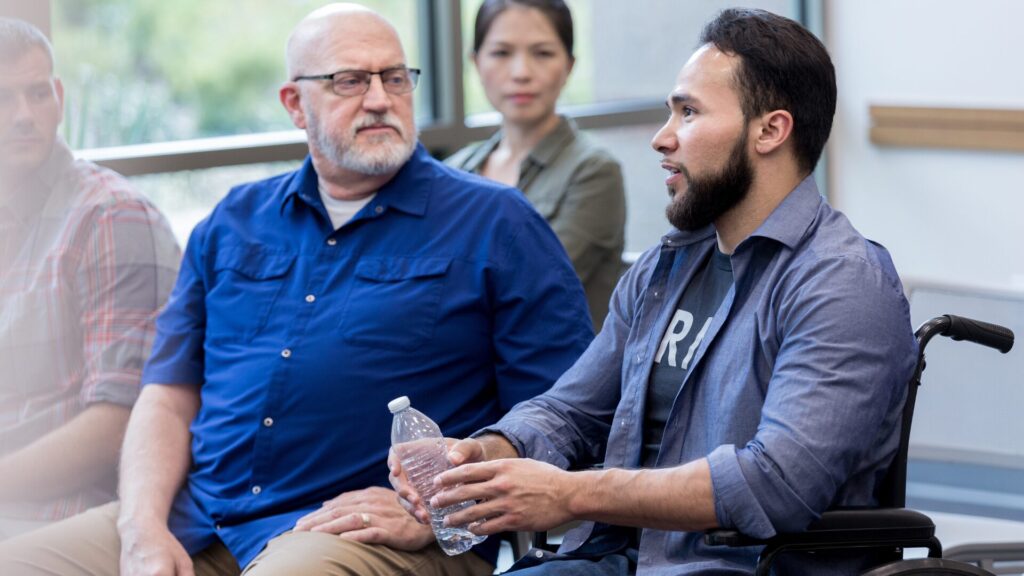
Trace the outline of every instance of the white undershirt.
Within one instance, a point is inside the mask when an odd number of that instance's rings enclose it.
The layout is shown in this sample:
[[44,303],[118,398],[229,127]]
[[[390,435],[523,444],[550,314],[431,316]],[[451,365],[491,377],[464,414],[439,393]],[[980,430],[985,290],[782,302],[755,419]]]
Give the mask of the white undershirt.
[[376,192],[364,198],[356,200],[343,200],[335,199],[325,192],[322,186],[319,186],[319,193],[324,206],[335,230],[347,223],[357,213],[376,196]]

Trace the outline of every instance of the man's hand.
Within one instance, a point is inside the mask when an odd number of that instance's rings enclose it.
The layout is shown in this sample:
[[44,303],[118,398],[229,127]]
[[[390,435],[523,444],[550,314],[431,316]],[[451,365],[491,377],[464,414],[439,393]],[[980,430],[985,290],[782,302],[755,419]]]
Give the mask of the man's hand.
[[153,524],[143,527],[122,524],[119,530],[121,537],[120,575],[125,576],[194,576],[194,572],[192,560],[181,544],[165,526]]
[[[422,524],[430,525],[430,516],[423,501],[416,490],[409,482],[402,468],[400,458],[392,447],[388,454],[389,480],[397,495],[399,503]],[[456,466],[466,462],[477,462],[485,460],[483,446],[479,441],[472,439],[459,440],[451,438],[446,438],[449,454],[449,461]]]
[[[438,476],[436,482],[443,488],[431,501],[431,506],[444,507],[468,500],[478,500],[478,504],[446,517],[445,523],[452,526],[472,524],[471,529],[474,533],[485,535],[520,530],[543,531],[560,525],[574,518],[570,510],[570,500],[578,491],[576,474],[564,471],[554,466],[534,460],[514,458],[461,465]],[[468,462],[483,455],[477,448],[460,444],[452,448]]]
[[434,539],[431,528],[416,522],[400,504],[396,492],[379,487],[372,487],[366,489],[347,492],[324,503],[321,508],[299,519],[295,527],[295,531],[311,531],[337,534],[342,538],[368,544],[382,544],[398,550],[416,551],[430,544]]

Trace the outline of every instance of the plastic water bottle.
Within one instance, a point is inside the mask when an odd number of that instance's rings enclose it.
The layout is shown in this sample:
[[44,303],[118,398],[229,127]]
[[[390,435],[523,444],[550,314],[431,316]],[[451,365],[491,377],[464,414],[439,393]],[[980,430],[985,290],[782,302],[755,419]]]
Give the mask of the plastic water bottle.
[[474,501],[466,501],[443,508],[430,507],[429,500],[439,491],[432,482],[436,476],[452,467],[447,455],[447,445],[437,424],[420,412],[410,407],[409,397],[403,396],[389,402],[388,407],[394,416],[391,433],[392,445],[401,462],[405,474],[422,499],[430,514],[432,529],[442,550],[451,557],[468,551],[472,546],[485,540],[486,536],[475,535],[464,526],[452,527],[444,526],[443,519],[447,516],[474,504]]

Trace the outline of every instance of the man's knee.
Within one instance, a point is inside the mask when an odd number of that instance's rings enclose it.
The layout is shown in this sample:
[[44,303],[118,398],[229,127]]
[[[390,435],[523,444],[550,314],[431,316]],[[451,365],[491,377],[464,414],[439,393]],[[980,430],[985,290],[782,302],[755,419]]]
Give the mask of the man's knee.
[[410,574],[425,575],[470,575],[490,574],[493,568],[471,553],[448,559],[436,546],[416,552],[405,552],[378,545],[368,545],[350,541],[327,533],[290,532],[273,539],[254,561],[243,572],[243,576],[267,576],[279,574],[318,574],[334,576],[394,576]]
[[0,542],[0,574],[35,576],[81,576],[99,574],[117,574],[121,546],[116,529],[117,507],[116,503],[92,509],[81,514],[34,531]]

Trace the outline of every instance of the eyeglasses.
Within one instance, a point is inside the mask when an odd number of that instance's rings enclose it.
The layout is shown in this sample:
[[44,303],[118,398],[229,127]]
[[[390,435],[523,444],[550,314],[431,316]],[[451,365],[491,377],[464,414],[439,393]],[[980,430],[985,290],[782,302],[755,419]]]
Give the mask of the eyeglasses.
[[309,80],[325,80],[330,81],[331,90],[337,95],[342,97],[359,96],[368,92],[373,75],[380,76],[383,88],[389,94],[405,94],[411,92],[416,88],[421,71],[418,69],[401,66],[373,72],[364,70],[344,70],[329,74],[322,75],[296,76],[292,81]]

